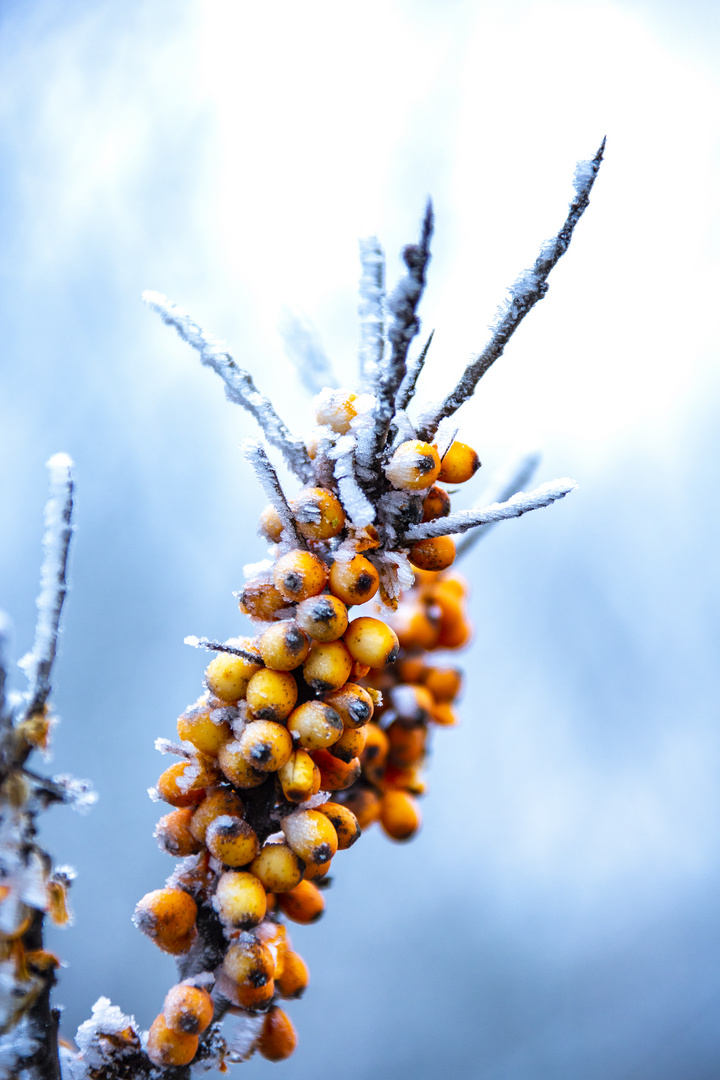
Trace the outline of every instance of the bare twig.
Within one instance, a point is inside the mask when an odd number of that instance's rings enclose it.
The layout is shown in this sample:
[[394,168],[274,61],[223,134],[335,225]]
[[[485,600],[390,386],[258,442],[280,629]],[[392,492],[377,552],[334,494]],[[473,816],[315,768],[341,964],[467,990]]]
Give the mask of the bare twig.
[[65,454],[56,454],[47,463],[50,473],[50,494],[45,509],[44,558],[41,573],[41,589],[37,602],[38,613],[33,650],[20,661],[27,676],[29,685],[24,715],[29,716],[42,710],[50,691],[50,674],[56,656],[60,618],[67,589],[66,577],[68,552],[72,530],[73,484],[71,459]]
[[360,294],[358,309],[360,321],[360,384],[363,390],[373,391],[377,382],[384,351],[385,260],[383,251],[376,237],[368,237],[360,241],[360,256],[362,269],[359,288]]
[[292,436],[268,399],[258,391],[250,374],[236,363],[227,350],[223,342],[205,331],[182,309],[157,292],[145,291],[142,296],[148,306],[159,314],[165,323],[174,327],[181,338],[198,351],[202,363],[216,372],[224,380],[226,397],[232,402],[240,405],[252,414],[264,432],[268,441],[282,452],[290,468],[304,483],[311,474],[311,462],[303,441]]
[[568,494],[577,487],[576,482],[568,478],[563,478],[546,483],[528,493],[520,492],[505,502],[492,504],[482,509],[460,511],[449,516],[413,526],[407,530],[403,538],[403,543],[412,543],[424,539],[457,533],[463,533],[473,528],[506,519],[521,516],[526,512],[545,507]]
[[297,529],[296,522],[283,491],[276,472],[262,446],[257,440],[245,439],[242,445],[244,456],[252,465],[263,489],[277,512],[282,524],[284,534],[295,548],[306,548],[306,542]]
[[424,365],[435,331],[433,330],[430,334],[420,354],[407,369],[395,399],[395,411],[405,410],[414,395],[417,381]]
[[510,290],[510,296],[492,328],[490,340],[482,352],[471,361],[457,385],[438,408],[435,404],[421,418],[418,427],[420,439],[431,440],[441,419],[452,414],[473,394],[478,382],[495,360],[501,356],[508,341],[524,317],[540,299],[544,297],[548,289],[547,279],[552,269],[569,246],[575,226],[589,203],[589,196],[602,161],[605,144],[604,138],[593,160],[578,163],[575,173],[574,184],[576,195],[572,202],[565,222],[557,235],[543,245],[532,269],[521,274]]
[[[505,464],[491,480],[473,509],[478,509],[496,502],[500,503],[510,499],[513,495],[522,490],[531,479],[537,468],[541,455],[537,450],[522,455]],[[456,545],[456,560],[464,556],[492,529],[496,522],[490,522],[467,533]]]

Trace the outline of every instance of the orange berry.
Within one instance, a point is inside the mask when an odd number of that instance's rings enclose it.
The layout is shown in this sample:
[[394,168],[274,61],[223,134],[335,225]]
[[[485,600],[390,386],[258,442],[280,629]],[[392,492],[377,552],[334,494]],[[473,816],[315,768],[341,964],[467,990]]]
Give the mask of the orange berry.
[[189,1065],[197,1051],[199,1039],[197,1034],[187,1034],[173,1030],[168,1026],[162,1012],[156,1018],[151,1027],[148,1035],[147,1052],[151,1062],[159,1068],[164,1068]]
[[[202,697],[197,703],[185,710],[177,720],[177,729],[180,739],[191,743],[203,753],[212,757],[216,756],[220,746],[231,737],[231,729],[228,723],[220,718],[221,714],[206,701]],[[218,717],[218,723],[213,717]]]
[[273,624],[262,635],[259,640],[258,647],[266,668],[278,671],[288,672],[299,666],[305,659],[311,646],[307,635],[294,621],[285,620]]
[[336,559],[331,566],[329,574],[329,585],[332,593],[348,606],[362,604],[371,599],[379,589],[379,575],[377,569],[365,556],[358,554],[347,560]]
[[213,783],[214,775],[206,768],[204,763],[194,760],[181,760],[168,767],[160,776],[157,783],[157,792],[163,800],[176,807],[187,807],[198,803],[203,799],[205,787]]
[[310,755],[303,749],[298,749],[292,753],[286,764],[279,769],[277,774],[286,800],[293,803],[301,803],[319,790],[319,771]]
[[161,849],[176,857],[186,857],[200,851],[201,845],[190,832],[190,824],[194,811],[194,807],[189,807],[179,808],[164,816],[157,823],[154,834]]
[[343,601],[331,594],[323,593],[304,600],[297,606],[296,616],[299,626],[315,641],[328,642],[336,640],[341,637],[347,628],[348,622],[347,609]]
[[270,893],[281,893],[289,891],[295,887],[301,880],[305,869],[305,863],[290,847],[286,841],[266,843],[251,864],[250,869]]
[[457,716],[450,703],[446,702],[438,702],[434,707],[432,711],[432,718],[435,723],[441,726],[454,726],[458,723]]
[[437,703],[454,701],[459,694],[462,687],[462,674],[458,668],[448,668],[430,667],[427,672],[423,682]]
[[279,722],[286,719],[294,707],[297,699],[297,682],[290,672],[261,669],[254,674],[248,684],[246,695],[247,705],[255,717]]
[[348,680],[353,662],[351,655],[342,640],[328,642],[316,642],[312,647],[303,667],[303,676],[305,681],[315,693],[327,693],[340,688]]
[[364,727],[358,728],[345,728],[339,739],[328,748],[330,753],[344,762],[348,763],[360,755],[364,747],[366,740],[366,732]]
[[275,586],[288,603],[298,602],[322,592],[327,581],[328,571],[321,559],[307,551],[295,549],[283,556],[276,562],[273,574]]
[[371,670],[369,665],[360,664],[357,660],[353,661],[353,662],[349,676],[349,680],[356,682],[360,679],[366,678]]
[[162,1013],[169,1029],[183,1034],[198,1035],[205,1031],[212,1021],[214,1013],[213,1002],[208,992],[200,988],[181,983],[170,988],[164,1002]]
[[295,709],[288,718],[287,731],[298,740],[301,746],[307,750],[315,750],[327,747],[338,740],[344,731],[341,716],[329,705],[322,701],[312,700],[306,702]]
[[411,564],[425,570],[436,571],[444,570],[452,564],[455,558],[455,544],[450,536],[439,536],[417,541],[411,546],[408,557]]
[[423,682],[426,676],[427,669],[424,660],[421,655],[417,657],[406,657],[398,661],[396,670],[399,680],[404,683],[413,683],[415,684]]
[[283,527],[282,522],[274,506],[271,504],[265,507],[260,516],[258,528],[258,532],[271,543],[279,543],[282,536]]
[[291,890],[279,894],[277,898],[278,905],[284,914],[293,921],[303,924],[308,924],[314,922],[321,916],[325,906],[324,898],[321,892],[312,882],[303,880]]
[[435,703],[432,695],[426,686],[410,684],[398,684],[390,691],[390,702],[399,719],[406,723],[419,723],[428,721]]
[[385,732],[376,723],[369,723],[366,729],[366,744],[361,756],[362,767],[367,778],[373,783],[379,783],[386,764],[389,748],[389,741]]
[[290,506],[297,523],[298,529],[303,536],[312,541],[325,540],[338,535],[345,525],[345,514],[342,506],[336,496],[325,488],[306,488],[295,498],[290,501]]
[[272,621],[277,617],[279,612],[288,607],[288,599],[270,582],[259,579],[253,579],[246,584],[240,595],[239,606],[241,612],[247,616],[265,621]]
[[439,456],[435,447],[419,440],[407,440],[397,448],[385,470],[385,474],[393,487],[403,490],[421,490],[431,487],[438,476],[441,465]]
[[362,831],[368,828],[379,819],[380,811],[380,799],[375,791],[370,789],[356,786],[346,795],[344,804],[355,816]]
[[211,822],[206,831],[206,845],[211,855],[226,866],[235,868],[245,866],[253,860],[259,851],[259,842],[256,834],[248,822],[240,818],[227,815],[220,815]]
[[269,948],[254,935],[250,933],[242,933],[230,946],[226,953],[222,966],[224,972],[235,984],[245,984],[258,988],[267,986],[272,983],[275,966],[275,960]]
[[360,761],[357,757],[346,763],[332,756],[328,750],[318,750],[313,752],[313,757],[320,772],[320,785],[323,790],[332,791],[344,790],[357,781],[361,772]]
[[262,772],[249,763],[240,744],[236,739],[223,745],[218,754],[218,764],[224,776],[236,787],[243,789],[249,789],[257,787],[267,779],[267,773]]
[[373,668],[381,668],[395,660],[399,650],[399,642],[396,634],[389,626],[380,620],[365,615],[353,620],[349,625],[343,639],[350,654],[354,659]]
[[197,912],[197,906],[192,897],[180,889],[164,888],[147,893],[137,904],[133,918],[135,925],[162,949],[172,954],[176,954],[186,951],[194,935],[194,929]]
[[380,820],[383,829],[390,838],[400,841],[409,839],[419,828],[421,821],[420,812],[414,797],[402,790],[392,790],[387,792],[381,797]]
[[194,812],[190,822],[190,830],[192,835],[199,843],[204,844],[208,827],[217,817],[226,816],[244,818],[244,806],[240,797],[233,791],[227,788],[217,788],[209,791],[200,805]]
[[419,761],[424,757],[427,732],[425,725],[408,725],[396,719],[388,726],[387,733],[390,746],[389,756],[393,764],[403,766],[411,765]]
[[429,490],[423,502],[423,507],[422,522],[426,522],[448,516],[451,508],[451,502],[449,494],[443,488],[433,485]]
[[477,454],[473,448],[462,442],[454,441],[442,458],[439,479],[444,482],[452,484],[463,483],[470,479],[481,465]]
[[297,998],[301,996],[309,982],[309,975],[307,967],[300,955],[291,950],[287,950],[282,974],[277,981],[278,990],[284,998]]
[[425,793],[426,787],[418,764],[400,765],[390,762],[387,766],[383,780],[384,791],[397,789],[408,792],[413,795],[421,795]]
[[338,850],[344,850],[350,847],[359,839],[361,832],[357,817],[348,807],[335,802],[329,801],[318,807],[319,811],[327,816],[334,828],[338,839]]
[[257,1045],[260,1052],[266,1059],[274,1062],[284,1060],[291,1056],[297,1046],[297,1038],[295,1030],[289,1018],[283,1010],[276,1006],[269,1010],[265,1017]]
[[356,415],[356,409],[353,403],[356,399],[356,395],[343,389],[332,391],[325,389],[316,400],[316,424],[328,426],[338,434],[346,434],[350,427],[350,422]]
[[401,647],[405,650],[432,650],[436,646],[440,630],[438,617],[433,617],[432,609],[418,605],[402,604],[393,617],[393,627],[397,635]]

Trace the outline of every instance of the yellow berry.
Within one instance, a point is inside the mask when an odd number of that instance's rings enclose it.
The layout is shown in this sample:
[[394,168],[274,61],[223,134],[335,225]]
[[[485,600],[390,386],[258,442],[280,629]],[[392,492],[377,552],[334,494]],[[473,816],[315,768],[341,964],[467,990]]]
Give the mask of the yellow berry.
[[329,576],[329,585],[332,593],[348,606],[362,604],[371,599],[379,589],[379,574],[374,565],[364,555],[358,554],[347,560],[336,559],[331,566]]
[[293,750],[292,738],[287,729],[282,724],[267,720],[254,720],[245,727],[238,740],[238,744],[242,755],[251,766],[261,772],[275,772],[287,762]]
[[470,479],[481,465],[477,454],[473,448],[462,442],[454,441],[443,457],[441,463],[441,470],[438,478],[444,482],[452,484],[462,483]]
[[319,790],[320,777],[316,765],[306,750],[301,748],[293,752],[287,762],[278,771],[278,776],[285,799],[293,803],[301,803]]
[[303,678],[315,693],[327,693],[340,688],[348,679],[353,663],[352,657],[343,641],[338,640],[330,642],[317,642],[313,644],[303,667]]
[[258,644],[260,653],[265,664],[266,668],[278,671],[290,671],[297,667],[305,660],[311,645],[307,635],[294,621],[286,620],[272,624],[261,636]]
[[[249,680],[256,671],[261,667],[260,663],[255,664],[243,657],[227,653],[219,653],[209,664],[205,673],[205,680],[209,690],[218,698],[227,704],[235,704],[244,697]],[[248,649],[256,650],[251,638],[240,639],[243,648],[246,642]]]
[[170,988],[164,1002],[162,1013],[169,1029],[183,1034],[198,1035],[205,1031],[212,1021],[214,1013],[213,1001],[207,991],[191,985],[180,983]]
[[318,750],[313,753],[313,757],[320,772],[320,782],[322,790],[333,791],[344,790],[356,782],[360,775],[361,769],[360,761],[357,757],[346,763],[332,756],[328,750]]
[[268,774],[255,768],[247,759],[238,741],[234,740],[223,745],[218,754],[218,764],[225,778],[236,787],[243,789],[250,789],[258,786],[266,780]]
[[380,811],[380,822],[387,835],[393,839],[400,841],[409,839],[417,831],[421,822],[420,812],[414,797],[406,792],[398,790],[386,791],[382,797]]
[[275,961],[268,947],[250,933],[243,933],[229,948],[223,961],[222,967],[227,976],[236,984],[244,984],[257,988],[266,987],[273,982],[273,974],[275,967]]
[[231,737],[231,729],[228,723],[220,718],[218,723],[213,717],[220,717],[218,710],[214,708],[202,697],[197,703],[183,712],[177,721],[177,731],[181,740],[190,742],[201,752],[210,756],[216,756],[220,746]]
[[287,730],[298,739],[301,746],[307,750],[314,750],[327,747],[338,740],[343,732],[343,725],[339,714],[329,705],[320,701],[312,700],[304,703],[294,710],[287,721]]
[[237,928],[248,928],[259,924],[265,916],[267,903],[265,890],[262,884],[254,874],[246,871],[229,870],[224,872],[219,878],[213,902],[213,906],[222,922],[228,927]]
[[244,818],[244,806],[242,800],[233,790],[226,788],[216,788],[209,791],[200,805],[195,811],[190,822],[190,830],[192,835],[199,843],[204,844],[208,827],[215,818],[222,816]]
[[197,1034],[186,1034],[172,1029],[168,1026],[162,1012],[156,1018],[151,1027],[148,1035],[147,1054],[153,1064],[159,1068],[164,1068],[188,1065],[194,1058],[198,1047],[199,1039]]
[[332,391],[325,389],[316,400],[316,424],[328,426],[338,434],[345,434],[349,430],[351,421],[356,415],[356,409],[353,403],[356,399],[356,395],[343,389]]
[[325,905],[324,897],[318,888],[312,882],[303,880],[290,891],[279,894],[277,898],[278,905],[284,914],[293,921],[303,924],[308,924],[314,922],[322,915]]
[[341,637],[347,628],[348,622],[347,609],[344,603],[334,595],[325,593],[305,599],[298,605],[295,613],[298,624],[314,641],[327,642],[336,640]]
[[328,569],[321,559],[309,552],[298,549],[294,549],[283,556],[276,562],[273,574],[275,586],[288,603],[298,602],[322,592],[327,581]]
[[374,668],[380,668],[394,661],[397,657],[399,646],[397,635],[389,626],[380,620],[367,616],[363,616],[352,620],[343,638],[345,644],[353,659]]
[[268,892],[281,893],[289,891],[295,887],[301,880],[305,869],[305,863],[290,847],[285,841],[266,843],[250,865],[250,870],[261,882]]
[[455,544],[451,536],[439,536],[417,541],[411,546],[408,557],[411,564],[425,570],[435,572],[444,570],[452,564],[455,558]]
[[403,490],[421,490],[431,487],[438,477],[441,465],[439,456],[435,447],[419,440],[408,440],[398,447],[384,471],[393,487]]
[[338,839],[338,850],[344,850],[352,846],[361,835],[361,830],[356,816],[348,807],[335,802],[329,801],[318,807],[319,811],[327,816],[335,829]]
[[307,488],[300,492],[298,496],[290,501],[290,506],[301,534],[308,539],[314,541],[329,539],[339,534],[345,525],[345,513],[339,500],[329,491],[323,488]]
[[349,763],[353,759],[359,756],[364,748],[366,739],[366,732],[364,727],[358,728],[344,728],[342,735],[335,743],[328,747],[330,753],[344,762]]
[[234,816],[220,815],[211,822],[206,831],[206,845],[211,855],[225,865],[233,868],[245,866],[253,860],[259,851],[259,842],[256,834],[247,821]]
[[158,779],[157,788],[158,793],[163,800],[176,807],[184,807],[191,806],[200,802],[204,795],[204,789],[212,783],[217,774],[209,770],[203,762],[191,760],[183,760],[175,763],[167,768]]
[[355,728],[362,727],[372,718],[374,709],[372,698],[366,689],[356,684],[350,682],[325,697],[324,701],[339,713],[345,727]]
[[286,719],[294,707],[297,699],[297,684],[293,675],[289,672],[261,669],[254,674],[248,684],[246,695],[247,705],[255,717],[279,722]]
[[320,864],[332,858],[337,851],[338,843],[337,833],[328,817],[316,810],[299,810],[282,819],[282,829],[288,844],[298,857],[308,864]]

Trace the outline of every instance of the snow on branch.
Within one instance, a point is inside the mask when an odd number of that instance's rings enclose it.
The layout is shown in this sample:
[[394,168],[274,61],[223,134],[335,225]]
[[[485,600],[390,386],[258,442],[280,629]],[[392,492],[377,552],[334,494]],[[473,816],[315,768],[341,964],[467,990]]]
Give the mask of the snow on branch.
[[388,334],[391,350],[380,367],[378,380],[375,385],[377,403],[374,414],[374,426],[372,437],[362,451],[361,466],[377,468],[377,461],[386,439],[395,410],[395,397],[406,373],[407,351],[412,340],[419,330],[419,322],[416,312],[425,284],[425,274],[430,258],[430,241],[433,229],[433,216],[432,201],[428,200],[422,224],[419,243],[405,246],[403,257],[407,271],[396,287],[388,302],[388,308],[392,316],[388,329]]
[[262,487],[275,509],[282,524],[283,532],[294,548],[307,548],[305,541],[298,530],[296,522],[281,486],[276,472],[268,458],[262,446],[257,440],[245,439],[242,444],[243,454],[253,467]]
[[373,390],[377,382],[384,351],[385,260],[383,251],[376,237],[370,237],[360,240],[361,275],[359,289],[359,302],[358,309],[360,324],[360,384],[363,389]]
[[[522,489],[531,479],[536,470],[541,458],[539,451],[531,451],[515,457],[504,464],[492,478],[472,510],[479,509],[490,504],[505,502]],[[466,554],[497,522],[490,522],[467,533],[456,545],[456,560]]]
[[29,682],[25,715],[30,716],[42,709],[50,692],[50,674],[56,656],[60,618],[67,589],[67,559],[72,530],[73,488],[72,461],[66,454],[58,453],[46,463],[50,473],[50,494],[45,507],[45,534],[43,539],[44,557],[41,572],[41,589],[37,601],[38,614],[33,649],[20,662]]
[[265,666],[261,655],[257,652],[236,645],[228,642],[225,643],[203,637],[199,637],[194,635],[189,635],[184,638],[184,643],[196,648],[202,648],[210,651],[219,652],[223,652],[242,657],[250,662]]
[[424,365],[434,334],[434,329],[430,334],[420,354],[408,368],[396,395],[395,402],[395,411],[405,410],[414,395],[417,381]]
[[473,393],[480,379],[494,362],[501,356],[507,343],[524,317],[540,299],[544,297],[548,289],[547,279],[551,271],[570,244],[574,229],[588,204],[590,193],[602,161],[605,144],[604,138],[593,160],[580,162],[576,167],[573,183],[575,195],[563,226],[553,239],[544,243],[532,269],[521,274],[510,289],[510,296],[502,307],[492,328],[490,340],[483,350],[471,361],[457,385],[438,408],[434,403],[421,417],[418,427],[419,437],[424,440],[431,441],[440,420],[453,414]]
[[293,437],[276,412],[270,400],[259,392],[250,374],[235,362],[223,342],[204,330],[180,307],[161,294],[153,291],[145,291],[142,296],[146,304],[160,315],[164,322],[175,328],[181,338],[198,351],[202,363],[216,372],[224,380],[226,397],[232,402],[240,405],[253,415],[270,443],[282,452],[291,470],[304,482],[309,478],[311,470],[310,458],[302,440]]
[[374,506],[361,489],[356,475],[354,454],[356,445],[354,435],[341,435],[327,455],[334,460],[334,476],[337,482],[342,504],[349,518],[355,526],[360,528],[368,526],[375,521],[376,511]]
[[295,367],[301,383],[312,395],[327,387],[337,387],[338,383],[315,329],[304,319],[285,308],[281,317],[280,330],[287,354]]
[[463,533],[477,526],[485,525],[510,518],[522,516],[526,512],[545,507],[567,495],[577,487],[577,482],[568,478],[562,478],[544,484],[528,493],[518,492],[505,502],[492,504],[482,509],[461,511],[439,519],[413,526],[407,530],[403,538],[403,543],[413,543],[423,539],[456,533]]

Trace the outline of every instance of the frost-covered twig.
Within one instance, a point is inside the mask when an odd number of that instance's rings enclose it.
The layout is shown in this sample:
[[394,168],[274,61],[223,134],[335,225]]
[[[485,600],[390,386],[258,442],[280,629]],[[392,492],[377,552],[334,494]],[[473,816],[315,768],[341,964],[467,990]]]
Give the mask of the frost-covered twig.
[[174,327],[181,338],[198,351],[202,363],[212,369],[223,379],[227,399],[240,405],[253,415],[270,443],[282,452],[290,468],[304,482],[309,478],[311,470],[310,458],[302,440],[293,437],[267,398],[259,392],[250,374],[235,362],[222,341],[205,331],[180,307],[161,294],[153,291],[147,291],[142,294],[146,304],[160,315],[164,322]]
[[341,501],[348,516],[356,527],[366,527],[375,521],[376,513],[374,505],[366,496],[359,485],[355,470],[354,451],[355,441],[353,436],[341,436],[337,441],[329,456],[335,459],[334,470],[334,477],[337,482]]
[[202,648],[210,651],[219,652],[223,652],[241,657],[247,660],[251,663],[262,665],[263,661],[261,655],[253,650],[243,648],[228,642],[221,642],[204,637],[200,637],[193,635],[189,635],[184,638],[184,643],[196,648]]
[[362,269],[359,290],[360,294],[358,309],[360,324],[360,384],[362,389],[372,391],[376,385],[384,349],[385,260],[383,251],[376,237],[368,237],[360,241],[360,256]]
[[71,521],[73,502],[72,462],[66,454],[56,454],[47,463],[50,474],[50,494],[45,509],[44,558],[41,573],[41,590],[37,600],[38,613],[33,650],[20,661],[29,681],[27,704],[24,715],[30,716],[42,709],[50,691],[50,674],[56,654],[60,618],[67,587],[66,579],[67,559],[72,529]]
[[422,224],[419,243],[405,246],[403,257],[407,271],[396,287],[388,302],[388,307],[392,317],[388,329],[388,339],[391,347],[390,353],[380,366],[378,379],[375,386],[377,401],[374,413],[374,424],[372,437],[362,448],[360,463],[363,467],[376,466],[386,439],[395,411],[395,398],[406,372],[407,353],[410,343],[419,330],[419,322],[416,312],[425,284],[425,275],[430,256],[430,241],[433,229],[433,215],[432,202],[428,200]]
[[557,235],[543,245],[532,269],[520,275],[510,290],[510,297],[503,306],[492,328],[490,340],[483,350],[471,361],[457,385],[440,406],[432,405],[421,417],[418,429],[420,438],[430,441],[442,419],[453,414],[473,394],[478,382],[495,360],[501,356],[508,341],[524,317],[540,299],[544,297],[548,289],[547,279],[551,271],[568,247],[575,227],[589,202],[589,196],[602,161],[605,144],[604,138],[593,160],[577,163],[573,182],[576,194],[572,202],[565,222]]
[[568,478],[562,478],[544,484],[528,493],[520,492],[505,502],[492,504],[482,509],[460,511],[445,517],[413,526],[407,530],[402,542],[411,543],[428,538],[457,533],[463,533],[473,528],[506,519],[520,516],[529,511],[545,507],[568,494],[577,487],[577,482]]
[[[501,503],[510,499],[513,495],[522,490],[532,478],[542,457],[538,451],[532,451],[516,457],[505,463],[493,477],[471,510],[480,509],[493,503]],[[478,541],[492,529],[496,522],[491,522],[476,528],[464,535],[456,545],[456,559],[466,555]]]
[[295,548],[305,548],[306,544],[298,529],[293,515],[281,486],[276,472],[262,446],[257,440],[245,439],[242,444],[243,454],[253,467],[263,489],[270,500],[280,519],[286,537]]
[[324,387],[334,387],[338,385],[329,361],[323,349],[316,331],[307,321],[292,313],[289,309],[285,309],[281,317],[280,330],[287,354],[297,370],[301,384],[312,394],[319,393]]
[[396,395],[395,406],[395,411],[405,410],[414,395],[417,381],[424,365],[435,331],[432,330],[421,352],[408,368]]

